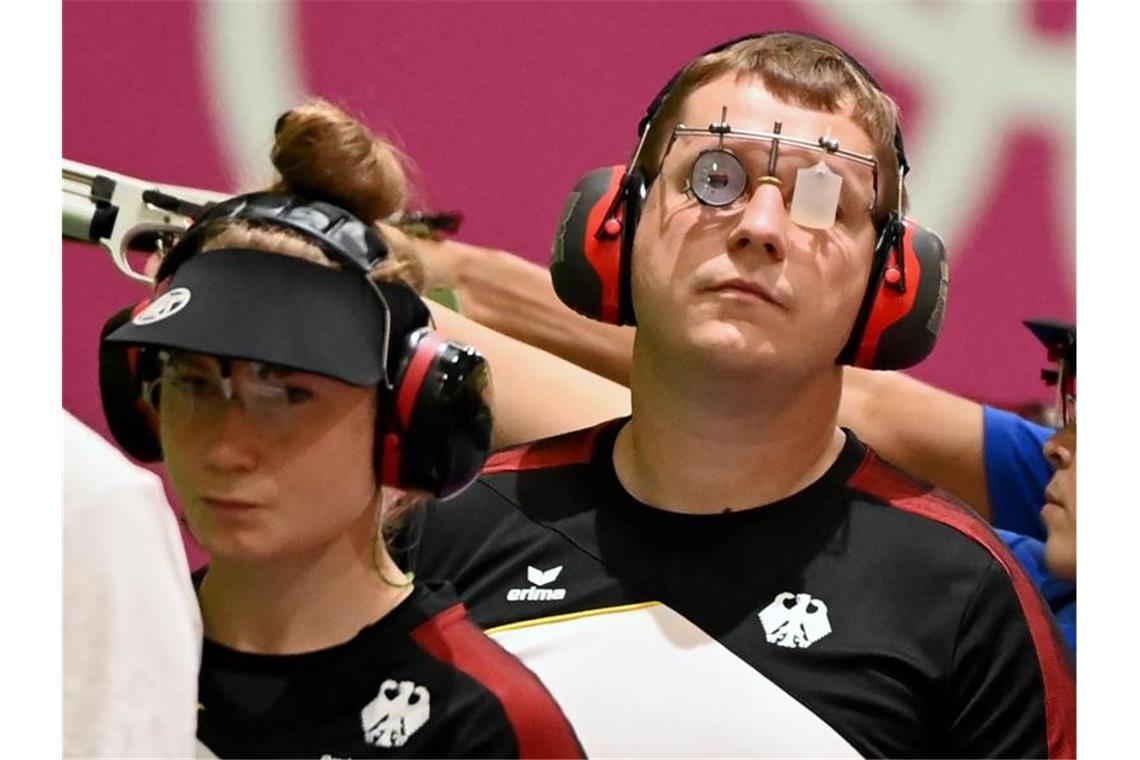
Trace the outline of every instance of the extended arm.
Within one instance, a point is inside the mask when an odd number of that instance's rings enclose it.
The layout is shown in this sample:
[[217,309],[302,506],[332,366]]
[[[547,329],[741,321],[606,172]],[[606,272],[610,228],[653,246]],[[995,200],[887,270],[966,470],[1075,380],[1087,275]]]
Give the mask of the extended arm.
[[457,294],[462,314],[485,326],[556,355],[617,383],[628,385],[634,328],[608,325],[583,317],[562,304],[555,293],[547,269],[507,252],[475,246],[452,240],[416,242],[416,249],[428,271],[428,288],[448,288]]
[[897,372],[874,371],[845,367],[843,391],[839,415],[839,423],[853,430],[885,459],[949,492],[975,509],[986,519],[990,520],[991,510],[986,473],[984,447],[983,407],[975,402],[931,386]]
[[487,359],[491,367],[494,391],[493,411],[495,419],[494,448],[500,448],[581,428],[628,414],[630,409],[629,390],[623,386],[589,372],[558,357],[479,324],[438,304],[428,301],[439,332],[444,336],[475,346]]

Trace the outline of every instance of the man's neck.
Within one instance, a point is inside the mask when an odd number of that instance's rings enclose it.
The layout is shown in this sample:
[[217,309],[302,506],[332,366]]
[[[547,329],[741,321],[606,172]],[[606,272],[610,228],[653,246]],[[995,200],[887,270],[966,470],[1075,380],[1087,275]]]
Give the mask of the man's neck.
[[676,382],[651,369],[641,372],[636,361],[632,381],[632,419],[619,433],[614,450],[614,467],[625,489],[642,502],[671,511],[691,513],[715,513],[742,510],[769,504],[798,492],[820,478],[837,459],[846,439],[836,424],[842,373],[825,373],[809,382],[758,378],[754,373],[743,374],[708,372],[692,383]]
[[307,554],[270,561],[238,562],[214,559],[198,591],[206,638],[237,650],[270,654],[292,654],[322,649],[348,641],[366,626],[378,620],[410,594],[412,585],[402,585],[404,576],[382,545],[376,549],[376,564],[388,582],[382,579],[374,566],[370,548],[363,539],[346,536]]

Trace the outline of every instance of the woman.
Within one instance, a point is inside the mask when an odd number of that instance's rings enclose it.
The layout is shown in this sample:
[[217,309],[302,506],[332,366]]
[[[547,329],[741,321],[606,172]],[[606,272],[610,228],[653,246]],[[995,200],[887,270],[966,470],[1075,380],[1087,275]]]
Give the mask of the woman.
[[[154,422],[164,461],[192,532],[212,557],[197,586],[206,637],[199,680],[199,741],[220,757],[580,756],[580,747],[556,703],[532,674],[474,627],[446,588],[405,578],[380,537],[417,497],[452,494],[474,477],[490,444],[482,361],[471,349],[443,343],[427,330],[428,312],[413,290],[422,283],[415,259],[385,245],[375,224],[400,207],[405,191],[404,173],[393,149],[343,113],[322,102],[289,111],[277,124],[273,160],[282,177],[271,193],[240,196],[214,208],[177,244],[158,272],[160,296],[104,338],[105,353],[128,345]],[[150,429],[132,430],[103,388],[112,430],[123,446],[145,459]]]

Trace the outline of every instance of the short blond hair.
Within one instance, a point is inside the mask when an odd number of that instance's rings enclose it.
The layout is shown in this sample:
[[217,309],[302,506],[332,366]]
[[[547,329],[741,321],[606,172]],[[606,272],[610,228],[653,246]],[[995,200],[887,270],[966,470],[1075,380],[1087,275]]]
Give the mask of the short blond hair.
[[877,199],[873,214],[876,223],[882,222],[898,204],[899,158],[894,141],[899,127],[899,109],[894,100],[875,85],[849,55],[833,44],[811,36],[782,32],[744,39],[718,51],[696,58],[682,69],[650,123],[641,155],[635,167],[651,182],[655,177],[688,95],[704,84],[725,74],[735,74],[737,78],[758,77],[775,97],[800,106],[834,113],[849,107],[854,121],[866,132],[875,146],[874,153],[879,167]]

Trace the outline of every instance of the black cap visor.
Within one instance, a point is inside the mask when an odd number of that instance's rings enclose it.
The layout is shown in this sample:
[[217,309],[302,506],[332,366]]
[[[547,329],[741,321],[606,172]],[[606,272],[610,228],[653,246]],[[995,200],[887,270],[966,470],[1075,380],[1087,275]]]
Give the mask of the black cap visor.
[[[359,386],[376,384],[386,377],[383,353],[385,308],[372,286],[359,273],[331,268],[286,255],[260,251],[226,249],[195,255],[177,269],[167,290],[139,314],[104,338],[110,343],[171,348],[211,355],[259,361],[326,376]],[[428,309],[409,288],[395,283],[375,283],[391,308],[391,334],[388,357],[398,356],[405,336],[428,323]]]

